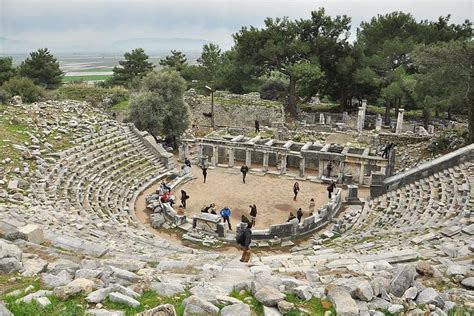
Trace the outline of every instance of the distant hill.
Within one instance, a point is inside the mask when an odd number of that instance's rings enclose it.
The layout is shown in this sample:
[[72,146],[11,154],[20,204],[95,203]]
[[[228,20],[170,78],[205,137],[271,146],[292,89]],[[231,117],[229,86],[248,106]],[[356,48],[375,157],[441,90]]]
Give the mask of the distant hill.
[[136,38],[125,40],[117,41],[113,43],[108,47],[107,51],[114,52],[122,52],[129,51],[135,48],[139,47],[144,49],[148,53],[163,53],[168,52],[172,49],[185,52],[199,52],[202,50],[202,46],[207,43],[207,41],[200,39],[172,38],[167,39],[165,38]]
[[0,37],[0,54],[15,53],[25,53],[30,51],[35,47],[37,48],[34,43],[23,41],[13,39],[4,37]]

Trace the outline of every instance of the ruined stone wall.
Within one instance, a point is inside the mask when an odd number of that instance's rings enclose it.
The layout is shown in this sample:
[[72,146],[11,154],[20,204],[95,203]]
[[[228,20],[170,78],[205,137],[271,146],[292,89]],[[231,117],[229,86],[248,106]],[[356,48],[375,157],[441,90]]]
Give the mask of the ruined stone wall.
[[[258,119],[261,126],[270,126],[272,122],[280,122],[284,121],[283,109],[283,105],[268,101],[260,100],[259,96],[253,94],[249,95],[220,95],[216,93],[214,104],[215,118],[215,123],[217,127],[237,126],[254,128],[255,120]],[[195,92],[189,91],[185,93],[185,100],[191,108],[191,124],[200,127],[207,127],[211,126],[211,119],[209,115],[211,112],[211,104],[210,99],[195,94]]]

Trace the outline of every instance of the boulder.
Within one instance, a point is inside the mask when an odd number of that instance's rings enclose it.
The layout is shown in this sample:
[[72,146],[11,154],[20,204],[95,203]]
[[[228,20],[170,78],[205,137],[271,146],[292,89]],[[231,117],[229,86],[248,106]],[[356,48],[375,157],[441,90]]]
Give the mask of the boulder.
[[461,282],[462,285],[468,289],[473,290],[474,290],[474,277],[470,277],[463,279]]
[[110,266],[111,271],[112,269],[113,275],[113,276],[119,279],[124,280],[131,283],[135,283],[135,282],[139,281],[140,277],[136,274],[132,272],[122,269],[112,266]]
[[456,264],[453,264],[449,265],[446,271],[446,275],[450,277],[453,276],[460,275],[464,275],[469,271],[469,267],[467,266]]
[[100,278],[102,274],[102,271],[100,270],[86,269],[80,269],[75,272],[75,278],[82,278],[91,279]]
[[403,299],[407,299],[414,300],[416,297],[418,293],[418,291],[417,287],[413,286],[413,287],[408,288],[405,292],[402,297]]
[[211,284],[207,283],[203,283],[193,287],[189,290],[191,294],[195,295],[210,302],[214,304],[218,302],[216,297],[223,297],[228,295],[227,291],[218,286]]
[[81,292],[83,292],[87,294],[91,293],[95,285],[93,281],[83,278],[79,278],[72,281],[64,286],[56,287],[53,292],[57,297],[63,300],[67,299],[71,296],[78,294]]
[[21,249],[16,246],[16,245],[8,243],[2,240],[0,240],[0,259],[7,258],[14,258],[18,261],[21,261],[23,253]]
[[312,298],[312,291],[310,286],[299,286],[293,289],[293,293],[301,299],[308,301]]
[[265,286],[261,288],[255,293],[255,298],[261,303],[266,306],[273,307],[271,306],[276,306],[279,301],[284,300],[285,296],[285,295],[275,288],[270,286]]
[[334,307],[338,316],[354,316],[359,315],[359,309],[356,303],[348,291],[341,287],[334,287],[328,291],[327,295],[329,300],[330,300]]
[[184,315],[218,315],[219,313],[219,308],[215,306],[207,301],[195,295],[193,295],[183,300],[183,305],[185,306]]
[[40,298],[36,298],[35,301],[43,308],[51,304],[51,301],[46,297],[38,297]]
[[14,316],[13,313],[11,313],[3,303],[4,302],[0,302],[0,316]]
[[86,309],[85,315],[90,316],[125,316],[125,312],[121,311],[111,311],[104,309],[88,309],[87,311]]
[[359,283],[357,287],[354,292],[355,296],[361,300],[367,302],[371,301],[374,296],[373,290],[371,285],[368,281],[364,281],[360,283]]
[[39,290],[39,291],[29,294],[23,297],[16,300],[15,303],[19,304],[20,303],[30,303],[38,298],[42,297],[46,297],[51,295],[54,293],[51,291],[43,290]]
[[418,272],[420,275],[427,276],[433,276],[434,272],[434,270],[430,263],[426,261],[420,261],[416,264],[415,268],[417,273]]
[[118,303],[121,303],[131,307],[135,308],[140,306],[140,303],[136,300],[133,298],[118,292],[113,292],[108,295],[110,301]]
[[48,273],[41,274],[41,283],[47,288],[54,288],[62,286],[67,284],[72,281],[72,277],[70,273],[65,270],[62,270],[56,275]]
[[151,287],[158,295],[166,297],[171,297],[181,293],[185,291],[184,287],[179,283],[172,283],[156,282],[151,283]]
[[170,304],[163,304],[148,310],[146,310],[142,312],[137,314],[136,316],[176,316],[176,312],[174,306]]
[[23,262],[23,266],[24,270],[22,273],[23,276],[25,276],[29,277],[34,276],[42,272],[46,269],[48,262],[40,258],[36,258],[38,259],[28,259]]
[[220,315],[223,316],[232,316],[236,315],[243,316],[251,316],[251,311],[249,305],[242,303],[238,304],[235,304],[226,306],[220,311]]
[[3,273],[12,273],[20,271],[22,269],[22,265],[20,261],[19,261],[15,258],[11,257],[7,257],[7,258],[0,259],[0,272]]
[[66,270],[73,275],[74,275],[75,271],[79,269],[79,265],[76,263],[66,259],[60,259],[48,264],[47,271],[48,272],[55,275],[56,275],[63,270]]
[[28,225],[20,227],[18,230],[21,237],[22,238],[28,241],[33,243],[40,244],[44,242],[44,238],[43,231],[39,225],[33,224],[28,224]]
[[388,292],[400,298],[408,288],[412,286],[414,280],[416,275],[416,269],[411,265],[402,266],[392,279],[390,283]]
[[88,294],[87,298],[86,296],[86,301],[90,303],[99,303],[103,301],[108,295],[114,291],[114,288],[112,287],[108,287],[106,288],[102,288],[92,292]]
[[419,293],[415,301],[417,305],[421,305],[432,304],[440,308],[444,308],[444,302],[441,297],[440,295],[435,289],[431,288],[427,288],[425,289]]
[[294,303],[292,303],[282,300],[283,301],[279,301],[277,305],[278,309],[279,310],[281,314],[285,315],[291,311],[294,307],[295,306]]

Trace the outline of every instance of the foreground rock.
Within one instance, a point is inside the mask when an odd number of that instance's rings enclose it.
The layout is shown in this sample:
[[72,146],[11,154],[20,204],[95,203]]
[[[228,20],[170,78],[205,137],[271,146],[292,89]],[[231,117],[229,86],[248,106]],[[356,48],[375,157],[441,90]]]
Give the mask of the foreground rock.
[[219,313],[219,308],[195,295],[193,295],[183,300],[183,305],[185,306],[184,315],[218,315]]
[[275,306],[279,303],[277,302],[284,300],[285,296],[284,294],[283,294],[275,288],[270,286],[265,286],[261,288],[255,293],[255,298],[261,303],[266,306],[271,307]]

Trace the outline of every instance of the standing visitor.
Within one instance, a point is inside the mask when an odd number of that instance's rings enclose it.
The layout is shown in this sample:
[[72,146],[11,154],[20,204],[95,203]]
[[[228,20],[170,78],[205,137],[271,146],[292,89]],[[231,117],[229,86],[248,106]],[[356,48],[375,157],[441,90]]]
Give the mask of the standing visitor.
[[300,207],[297,211],[297,216],[296,216],[298,220],[299,224],[301,221],[302,216],[303,218],[303,212],[301,208]]
[[204,182],[205,183],[206,183],[207,173],[207,166],[206,168],[203,164],[203,166],[201,166],[203,176]]
[[313,215],[315,207],[315,203],[314,198],[311,198],[309,206],[309,214],[310,216]]
[[328,194],[328,198],[331,199],[332,195],[333,192],[336,186],[334,181],[332,181],[330,185],[327,188]]
[[189,159],[187,158],[185,158],[185,162],[184,160],[185,166],[190,167],[191,167],[191,163]]
[[245,183],[246,176],[249,170],[248,166],[244,164],[243,167],[242,165],[240,170],[242,174],[243,183],[245,184],[246,182]]
[[259,121],[257,120],[255,120],[255,132],[258,133],[260,132]]
[[186,200],[189,199],[189,195],[187,195],[187,193],[183,190],[181,190],[181,203],[183,208],[186,209]]
[[229,230],[232,230],[230,221],[231,211],[226,205],[222,210],[221,208],[220,214],[224,221],[224,223],[227,222]]
[[329,162],[327,166],[327,177],[329,178],[331,176],[331,172],[333,168],[332,163],[333,162]]
[[296,201],[297,197],[298,194],[300,190],[299,183],[297,182],[295,182],[293,187],[293,191],[294,195],[293,201]]
[[289,222],[296,218],[292,212],[290,212],[290,214],[288,218],[287,222]]
[[257,213],[257,208],[255,204],[251,205],[248,206],[251,208],[250,212],[251,222],[253,227],[255,226]]
[[251,227],[252,229],[252,225],[250,222],[245,229],[241,231],[237,235],[236,240],[238,244],[242,246],[242,250],[243,250],[242,256],[240,260],[242,262],[249,262],[251,254],[250,247],[252,236]]

